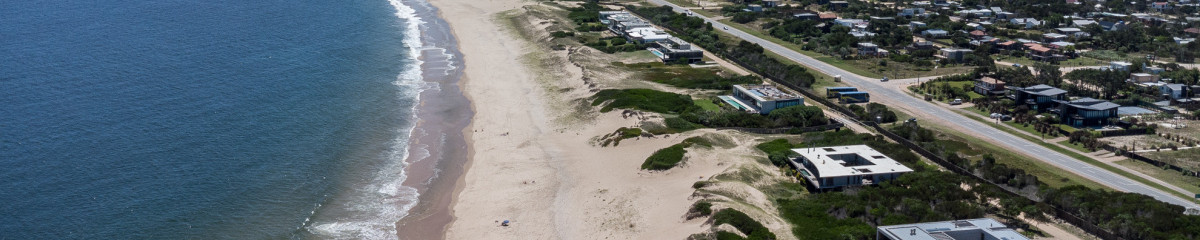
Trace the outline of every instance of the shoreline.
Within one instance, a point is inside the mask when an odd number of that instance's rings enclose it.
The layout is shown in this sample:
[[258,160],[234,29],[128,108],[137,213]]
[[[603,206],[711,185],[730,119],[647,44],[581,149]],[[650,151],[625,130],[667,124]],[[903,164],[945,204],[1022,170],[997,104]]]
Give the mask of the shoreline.
[[[701,177],[717,175],[729,167],[727,159],[753,150],[741,146],[733,153],[717,153],[710,150],[697,150],[688,167],[662,172],[643,172],[639,166],[652,153],[691,136],[716,133],[712,131],[697,131],[667,136],[630,139],[619,147],[602,147],[593,143],[593,137],[606,135],[622,127],[637,127],[647,119],[630,117],[621,111],[598,113],[593,109],[581,110],[574,104],[593,95],[598,88],[624,86],[627,73],[594,71],[621,71],[607,68],[615,56],[584,52],[577,56],[590,59],[580,65],[568,58],[576,50],[548,49],[546,27],[559,20],[547,19],[544,5],[516,0],[430,0],[450,24],[464,54],[463,91],[471,101],[475,114],[471,122],[469,160],[452,197],[452,222],[445,228],[444,239],[680,239],[702,231],[704,220],[683,218],[694,200],[691,185]],[[500,226],[505,219],[511,222],[508,226]]]
[[[450,210],[453,199],[469,160],[470,136],[466,131],[469,127],[475,111],[472,103],[462,90],[464,80],[462,54],[450,27],[440,15],[440,10],[428,2],[406,0],[399,2],[415,9],[421,21],[421,43],[422,77],[425,84],[437,85],[421,93],[420,102],[416,110],[418,122],[411,134],[408,146],[410,153],[405,162],[409,163],[405,170],[409,177],[401,185],[418,189],[418,203],[410,209],[407,215],[393,224],[398,239],[444,239],[444,230],[453,219]],[[424,157],[410,152],[423,149],[428,152]]]

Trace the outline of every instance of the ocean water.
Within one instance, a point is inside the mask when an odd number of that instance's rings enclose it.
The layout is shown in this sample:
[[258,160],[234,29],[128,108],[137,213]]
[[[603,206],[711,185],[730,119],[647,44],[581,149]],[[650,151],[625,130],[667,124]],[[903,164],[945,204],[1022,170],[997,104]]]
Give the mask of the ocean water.
[[414,203],[416,190],[401,185],[419,92],[437,87],[421,81],[419,24],[414,10],[398,0],[316,1],[309,0],[211,1],[153,0],[65,1],[7,1],[0,8],[0,239],[252,239],[275,238],[393,238],[394,224]]

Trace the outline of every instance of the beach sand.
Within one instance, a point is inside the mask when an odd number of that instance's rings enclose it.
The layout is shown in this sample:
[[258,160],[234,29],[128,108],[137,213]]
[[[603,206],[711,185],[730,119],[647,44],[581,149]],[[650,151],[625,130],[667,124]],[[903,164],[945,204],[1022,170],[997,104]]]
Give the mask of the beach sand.
[[[689,153],[687,166],[662,172],[641,171],[638,166],[654,151],[680,142],[686,137],[713,131],[695,131],[679,136],[632,139],[625,140],[619,147],[600,147],[591,143],[592,138],[610,133],[618,128],[636,126],[641,120],[623,117],[620,111],[589,115],[585,122],[563,123],[564,114],[574,114],[562,108],[571,98],[548,93],[550,89],[575,89],[569,93],[577,97],[588,92],[588,84],[569,69],[559,69],[566,78],[548,78],[532,64],[525,64],[534,44],[520,39],[499,20],[498,14],[536,3],[513,0],[491,1],[469,0],[431,0],[452,27],[465,61],[464,91],[471,100],[476,113],[468,130],[471,158],[451,207],[454,218],[446,230],[447,239],[680,239],[706,230],[703,219],[685,220],[684,215],[694,201],[692,184],[728,169],[717,153],[705,156]],[[510,226],[502,227],[500,222],[510,220]]]

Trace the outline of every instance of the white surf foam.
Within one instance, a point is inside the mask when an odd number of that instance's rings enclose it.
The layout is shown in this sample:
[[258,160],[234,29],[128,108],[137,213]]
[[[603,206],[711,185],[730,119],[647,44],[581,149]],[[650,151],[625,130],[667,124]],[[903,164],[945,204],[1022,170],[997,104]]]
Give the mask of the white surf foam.
[[[356,188],[347,202],[324,205],[328,207],[344,208],[338,212],[346,212],[348,216],[336,216],[337,219],[315,220],[307,228],[308,232],[324,237],[339,239],[397,239],[395,223],[407,215],[418,202],[418,193],[416,189],[402,184],[408,177],[404,169],[412,163],[405,162],[412,153],[416,159],[428,158],[430,154],[425,145],[409,147],[415,126],[415,122],[396,130],[396,137],[392,142],[386,159],[387,163],[382,165],[370,181]],[[437,85],[424,81],[421,56],[423,51],[435,48],[424,46],[421,36],[421,28],[425,22],[417,15],[416,10],[400,0],[388,0],[396,10],[395,16],[403,23],[404,30],[402,43],[408,52],[405,67],[393,83],[397,88],[402,98],[410,98],[415,103],[420,103],[420,93],[427,90],[439,90]],[[413,104],[411,119],[417,119],[416,107],[420,104]],[[452,57],[442,48],[447,60]]]

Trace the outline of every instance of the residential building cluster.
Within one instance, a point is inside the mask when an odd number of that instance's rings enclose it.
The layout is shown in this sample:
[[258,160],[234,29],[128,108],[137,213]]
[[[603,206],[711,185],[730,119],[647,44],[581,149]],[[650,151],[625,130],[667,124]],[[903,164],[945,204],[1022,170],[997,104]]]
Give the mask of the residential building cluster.
[[687,42],[671,35],[665,31],[654,26],[647,21],[625,11],[601,11],[599,14],[600,22],[606,25],[611,32],[616,35],[624,38],[630,42],[647,45],[648,50],[664,62],[673,62],[694,63],[702,61],[703,57],[703,51]]

